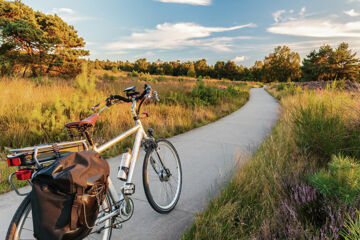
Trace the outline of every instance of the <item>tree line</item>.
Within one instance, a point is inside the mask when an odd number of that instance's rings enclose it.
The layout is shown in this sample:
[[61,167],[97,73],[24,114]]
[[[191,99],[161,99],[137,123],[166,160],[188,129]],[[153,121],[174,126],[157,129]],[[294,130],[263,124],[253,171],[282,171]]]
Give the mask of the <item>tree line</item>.
[[98,60],[88,62],[91,68],[117,71],[118,70],[133,72],[131,71],[162,75],[197,77],[212,78],[248,81],[275,82],[306,81],[324,81],[338,79],[342,79],[356,81],[360,81],[360,63],[358,58],[356,58],[356,52],[352,51],[347,43],[341,43],[335,50],[328,45],[321,46],[318,51],[314,50],[307,55],[302,62],[298,53],[291,51],[289,47],[285,46],[277,46],[272,53],[265,57],[263,61],[256,61],[252,67],[246,67],[236,64],[232,61],[219,61],[212,65],[208,65],[206,59],[190,62],[192,61],[183,62],[177,61],[163,62],[159,60],[155,62],[149,62],[144,58],[139,59],[132,63],[128,61],[121,61],[113,62],[108,60],[104,61]]
[[71,76],[77,75],[81,70],[81,63],[84,61],[80,57],[89,55],[89,51],[82,49],[85,45],[84,39],[78,36],[77,32],[73,26],[67,24],[58,15],[45,14],[39,11],[35,11],[18,0],[13,2],[11,1],[0,0],[0,75],[12,74],[14,72],[23,71],[24,76],[28,71],[33,76],[48,74]]

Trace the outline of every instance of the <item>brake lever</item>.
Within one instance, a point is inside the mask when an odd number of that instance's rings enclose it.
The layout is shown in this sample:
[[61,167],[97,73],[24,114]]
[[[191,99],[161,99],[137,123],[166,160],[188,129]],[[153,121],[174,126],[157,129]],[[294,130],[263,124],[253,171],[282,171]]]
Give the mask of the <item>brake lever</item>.
[[92,107],[91,110],[93,111],[97,110],[95,109],[98,108],[101,103],[98,103],[98,104]]
[[112,101],[114,98],[114,97],[111,93],[110,96],[105,100],[106,102],[106,106],[108,107],[112,105]]

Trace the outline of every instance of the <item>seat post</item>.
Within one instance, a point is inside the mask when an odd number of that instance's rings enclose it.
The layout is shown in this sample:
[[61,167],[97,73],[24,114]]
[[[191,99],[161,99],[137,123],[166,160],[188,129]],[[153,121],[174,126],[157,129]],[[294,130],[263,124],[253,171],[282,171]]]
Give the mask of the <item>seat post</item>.
[[90,145],[90,146],[94,147],[95,146],[94,143],[92,136],[91,136],[87,130],[86,129],[83,133]]

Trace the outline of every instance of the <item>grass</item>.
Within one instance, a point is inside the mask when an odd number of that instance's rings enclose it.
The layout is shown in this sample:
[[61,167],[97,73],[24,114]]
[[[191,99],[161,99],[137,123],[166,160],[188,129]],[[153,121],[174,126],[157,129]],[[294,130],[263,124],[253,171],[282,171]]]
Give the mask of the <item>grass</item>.
[[[348,214],[352,218],[356,209],[360,207],[359,198],[352,204],[344,203],[341,197],[334,196],[330,198],[317,189],[309,179],[320,171],[325,171],[331,159],[328,155],[335,154],[344,154],[359,162],[360,138],[359,126],[360,122],[360,94],[330,89],[326,91],[309,91],[291,87],[273,87],[268,90],[279,99],[282,106],[282,116],[270,136],[260,147],[256,153],[233,177],[226,187],[222,189],[214,199],[210,200],[208,207],[205,211],[196,215],[194,223],[181,239],[321,239],[339,239],[342,231],[349,232],[353,229],[346,230],[346,221]],[[354,188],[345,186],[341,189],[348,189],[354,193]],[[331,186],[332,191],[338,192],[338,188]],[[357,183],[359,180],[352,180],[349,184]],[[343,191],[340,196],[348,195]],[[335,129],[341,123],[342,128]],[[304,128],[310,128],[307,133]],[[337,171],[347,171],[341,168]],[[327,135],[324,131],[331,131]],[[344,172],[337,175],[343,176]]]
[[[83,73],[75,79],[67,81],[59,79],[39,78],[35,79],[5,78],[0,79],[0,136],[0,157],[4,161],[0,161],[0,193],[11,190],[7,181],[10,171],[5,162],[7,148],[16,148],[50,142],[57,142],[69,140],[63,125],[67,122],[80,120],[92,114],[91,107],[105,99],[110,94],[122,94],[125,88],[134,85],[142,92],[144,82],[139,78],[125,76],[121,73],[103,72],[90,73],[84,68]],[[236,110],[246,103],[249,97],[249,86],[234,86],[230,83],[215,82],[187,81],[181,82],[170,79],[164,78],[160,81],[149,83],[158,92],[161,100],[158,104],[145,105],[142,110],[148,112],[150,117],[142,120],[145,129],[150,127],[155,130],[155,136],[166,138],[212,122]],[[130,104],[123,103],[116,105],[102,113],[93,131],[94,140],[101,144],[133,126],[133,122],[130,112]],[[104,153],[106,157],[117,155],[123,151],[124,147],[131,146],[133,138],[128,138],[120,145],[115,146]],[[216,100],[215,104],[210,104],[200,96],[194,95],[194,88],[204,92],[211,90],[211,97]],[[218,85],[225,86],[226,89],[220,89]]]

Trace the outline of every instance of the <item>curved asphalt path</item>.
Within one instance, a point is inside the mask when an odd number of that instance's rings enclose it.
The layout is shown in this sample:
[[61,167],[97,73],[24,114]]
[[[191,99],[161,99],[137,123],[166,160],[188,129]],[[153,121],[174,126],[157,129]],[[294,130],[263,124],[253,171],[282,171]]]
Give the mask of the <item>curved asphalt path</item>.
[[[114,229],[112,239],[128,240],[153,239],[159,240],[172,239],[179,239],[184,231],[192,224],[195,213],[203,210],[218,188],[227,180],[237,161],[235,156],[252,154],[269,133],[279,117],[279,103],[263,89],[251,89],[249,102],[239,110],[215,122],[169,139],[177,149],[182,163],[183,177],[183,187],[179,202],[174,210],[166,215],[157,214],[147,202],[142,185],[142,170],[143,154],[140,155],[133,177],[137,192],[133,196],[135,211],[133,217],[127,222],[123,224],[123,228],[119,230]],[[0,239],[4,239],[11,219],[22,198],[12,192],[0,196]],[[120,161],[119,156],[108,160],[112,171],[111,177],[119,192],[122,185],[116,178],[117,170]]]

